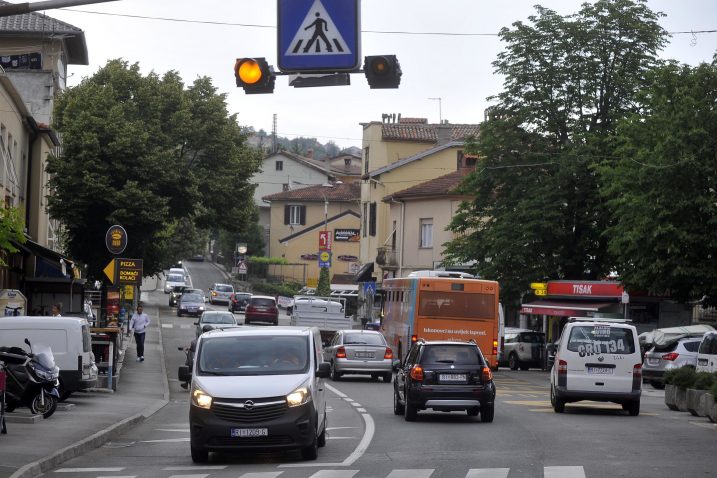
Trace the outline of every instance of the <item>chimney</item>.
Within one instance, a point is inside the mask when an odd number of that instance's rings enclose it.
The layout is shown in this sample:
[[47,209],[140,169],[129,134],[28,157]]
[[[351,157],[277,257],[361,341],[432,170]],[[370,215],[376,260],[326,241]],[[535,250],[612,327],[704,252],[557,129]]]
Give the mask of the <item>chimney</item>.
[[437,145],[446,144],[452,140],[452,131],[453,129],[451,124],[445,122],[436,126]]
[[313,148],[309,148],[307,151],[306,156],[309,158],[313,159],[313,154],[314,152]]

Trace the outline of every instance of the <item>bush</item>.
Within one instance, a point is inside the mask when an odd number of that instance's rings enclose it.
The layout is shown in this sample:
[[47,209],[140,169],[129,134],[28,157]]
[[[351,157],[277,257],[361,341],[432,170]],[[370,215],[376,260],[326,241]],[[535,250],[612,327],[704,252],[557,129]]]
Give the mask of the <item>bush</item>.
[[682,367],[675,370],[673,375],[671,375],[671,384],[681,389],[693,388],[696,378],[697,374],[694,368],[690,367]]
[[259,293],[267,295],[292,297],[297,294],[302,287],[302,285],[298,283],[288,282],[289,283],[276,284],[260,281],[254,281],[250,282],[253,293],[257,294]]
[[699,390],[709,390],[715,382],[715,373],[703,372],[698,372],[695,379],[694,384],[692,388]]

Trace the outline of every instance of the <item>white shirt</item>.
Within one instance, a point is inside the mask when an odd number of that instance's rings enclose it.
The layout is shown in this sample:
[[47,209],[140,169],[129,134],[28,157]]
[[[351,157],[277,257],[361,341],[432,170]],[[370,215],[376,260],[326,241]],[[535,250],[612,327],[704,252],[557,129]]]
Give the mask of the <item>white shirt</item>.
[[145,333],[145,329],[149,326],[150,320],[147,314],[143,312],[143,313],[139,314],[135,312],[132,317],[130,323],[130,329],[137,333]]

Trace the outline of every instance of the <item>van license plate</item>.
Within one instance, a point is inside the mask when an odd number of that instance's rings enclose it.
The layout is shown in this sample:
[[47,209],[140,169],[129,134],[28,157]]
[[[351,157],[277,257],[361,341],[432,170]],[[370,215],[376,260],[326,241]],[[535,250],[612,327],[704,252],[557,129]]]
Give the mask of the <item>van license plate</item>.
[[612,374],[612,368],[602,367],[588,367],[586,371],[590,374]]
[[442,382],[465,382],[466,380],[466,375],[464,374],[439,374],[439,380]]
[[231,428],[231,437],[244,437],[242,438],[250,437],[248,438],[255,437],[268,436],[268,428],[252,428],[248,429],[236,428]]

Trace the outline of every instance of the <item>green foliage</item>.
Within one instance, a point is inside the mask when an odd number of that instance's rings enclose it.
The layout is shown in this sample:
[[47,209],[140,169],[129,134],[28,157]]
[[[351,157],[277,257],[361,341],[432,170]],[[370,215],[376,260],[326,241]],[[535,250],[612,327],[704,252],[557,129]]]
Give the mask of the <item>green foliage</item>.
[[21,244],[26,242],[24,232],[25,223],[18,209],[16,208],[10,208],[0,207],[0,266],[5,266],[7,265],[3,258],[4,253],[14,253],[18,251],[11,241]]
[[[670,370],[665,377],[665,382],[673,385],[681,389],[693,388],[697,375],[695,369],[691,367],[679,367],[681,368]],[[669,377],[669,382],[667,381]]]
[[673,384],[673,381],[678,369],[670,369],[665,372],[665,373],[663,377],[664,383],[667,384]]
[[609,140],[619,121],[635,111],[635,97],[643,86],[646,72],[656,64],[656,53],[665,43],[665,32],[656,21],[660,15],[650,11],[642,1],[622,0],[599,0],[592,4],[586,2],[575,15],[561,16],[551,10],[538,6],[536,15],[529,17],[529,23],[517,22],[499,33],[506,47],[494,63],[497,73],[505,77],[504,91],[492,99],[497,103],[481,127],[481,135],[465,149],[481,158],[476,171],[466,178],[461,191],[475,198],[463,204],[449,226],[456,238],[446,245],[447,264],[473,262],[480,276],[500,281],[503,298],[509,304],[519,302],[530,282],[566,278],[597,279],[613,270],[613,261],[607,252],[608,237],[603,234],[613,218],[599,192],[601,185],[593,167],[603,158],[613,156],[613,145]]
[[[208,78],[199,78],[186,88],[176,72],[142,75],[137,64],[130,65],[123,60],[112,60],[91,77],[68,89],[58,99],[55,109],[55,128],[63,135],[63,151],[60,157],[49,157],[47,165],[52,193],[48,198],[49,213],[65,225],[68,253],[89,266],[88,277],[100,278],[109,256],[102,246],[107,228],[113,224],[121,224],[128,231],[128,246],[123,255],[143,259],[145,275],[156,273],[176,260],[183,247],[193,247],[198,230],[215,229],[240,230],[249,222],[253,210],[245,205],[251,203],[254,187],[247,179],[259,168],[260,154],[244,145],[245,135],[233,116],[228,115],[224,95],[218,94]],[[176,239],[189,241],[176,248]],[[189,230],[186,220],[197,229]]]
[[715,381],[717,374],[708,372],[697,372],[695,378],[693,386],[691,388],[698,390],[710,390],[712,386]]
[[288,265],[289,263],[287,259],[278,257],[249,256],[247,261],[252,264],[269,264],[284,265]]
[[321,296],[330,296],[331,292],[330,283],[330,278],[329,269],[326,267],[321,267],[320,273],[316,291],[316,295]]
[[697,67],[668,63],[647,74],[648,84],[636,98],[644,106],[643,110],[620,123],[615,141],[618,161],[605,161],[598,169],[604,183],[602,194],[612,212],[613,223],[605,230],[605,237],[609,238],[609,252],[615,258],[622,280],[628,287],[660,294],[668,293],[679,301],[694,300],[707,296],[708,302],[717,303],[717,197],[715,193],[717,182],[717,117],[713,108],[717,101],[717,60],[710,64],[702,64]]
[[292,297],[297,294],[302,287],[302,285],[298,283],[290,282],[279,284],[274,284],[262,281],[255,281],[250,282],[253,293],[259,293],[274,296],[281,296]]

